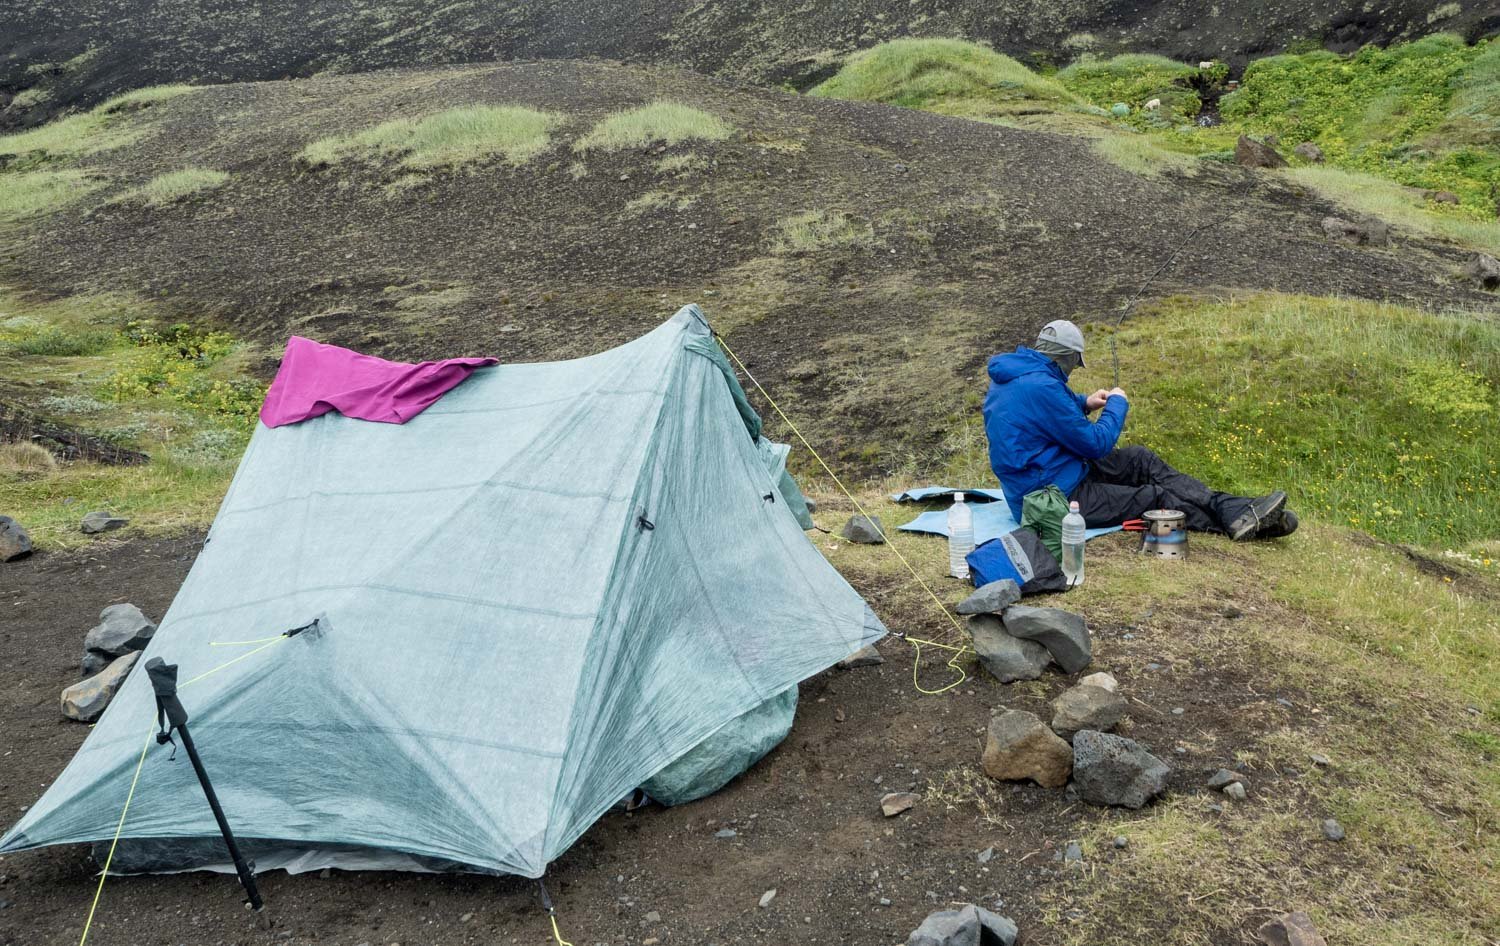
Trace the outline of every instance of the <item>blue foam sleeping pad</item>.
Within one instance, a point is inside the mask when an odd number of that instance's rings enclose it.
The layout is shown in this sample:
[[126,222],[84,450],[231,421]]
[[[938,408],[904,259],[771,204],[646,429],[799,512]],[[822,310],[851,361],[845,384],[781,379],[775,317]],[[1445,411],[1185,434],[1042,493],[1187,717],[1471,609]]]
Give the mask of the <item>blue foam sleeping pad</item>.
[[[1014,531],[1020,526],[1011,514],[1000,490],[989,489],[959,490],[931,485],[891,495],[895,502],[915,502],[946,497],[960,491],[969,496],[982,497],[993,501],[970,503],[976,546]],[[926,511],[899,528],[904,531],[948,536],[947,519],[948,509]],[[1086,530],[1088,539],[1120,530],[1118,526]]]

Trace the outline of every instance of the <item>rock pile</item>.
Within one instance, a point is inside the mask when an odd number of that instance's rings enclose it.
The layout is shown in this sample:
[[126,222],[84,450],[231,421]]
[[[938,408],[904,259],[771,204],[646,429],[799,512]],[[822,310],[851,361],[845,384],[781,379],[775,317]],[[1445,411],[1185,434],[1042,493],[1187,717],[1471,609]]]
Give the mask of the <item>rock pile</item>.
[[86,679],[65,689],[61,697],[61,707],[64,717],[90,723],[100,716],[121,685],[157,629],[134,604],[117,604],[105,608],[100,615],[100,622],[86,634],[81,673]]
[[982,665],[1002,683],[1038,679],[1049,663],[1056,662],[1065,672],[1075,673],[1087,666],[1091,659],[1091,642],[1086,623],[1082,617],[1059,609],[1034,607],[1017,604],[1021,593],[1013,580],[1005,579],[980,587],[956,608],[958,613],[968,615],[974,649]]
[[956,910],[939,911],[930,914],[916,930],[911,933],[906,946],[1014,946],[1018,933],[1017,925],[1009,919],[990,912],[973,904],[966,904]]

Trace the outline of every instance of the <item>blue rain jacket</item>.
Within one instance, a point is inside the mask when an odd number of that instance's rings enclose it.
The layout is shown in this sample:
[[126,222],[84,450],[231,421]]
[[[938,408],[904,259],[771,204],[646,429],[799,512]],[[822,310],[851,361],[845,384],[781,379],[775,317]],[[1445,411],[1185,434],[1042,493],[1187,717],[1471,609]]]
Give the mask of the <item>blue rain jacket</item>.
[[1088,472],[1088,460],[1101,458],[1113,450],[1122,430],[1128,408],[1126,398],[1111,396],[1096,421],[1090,421],[1086,412],[1086,396],[1072,392],[1062,371],[1048,356],[1024,346],[1011,353],[992,355],[987,366],[991,383],[982,408],[992,469],[1000,482],[1010,508],[1017,521],[1021,520],[1024,495],[1054,483],[1069,495]]

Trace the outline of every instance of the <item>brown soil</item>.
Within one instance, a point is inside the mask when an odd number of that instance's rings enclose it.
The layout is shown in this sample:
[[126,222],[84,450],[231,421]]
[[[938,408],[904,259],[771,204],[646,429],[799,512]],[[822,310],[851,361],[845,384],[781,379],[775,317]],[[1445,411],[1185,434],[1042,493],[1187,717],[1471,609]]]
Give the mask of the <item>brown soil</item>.
[[[1057,942],[1059,918],[1040,915],[1040,898],[1064,904],[1076,879],[1058,860],[1065,844],[1114,814],[1076,802],[1064,792],[989,782],[975,767],[990,711],[1001,704],[1047,714],[1045,703],[1072,682],[1058,675],[1027,686],[1003,687],[979,672],[946,696],[923,696],[913,688],[911,648],[888,638],[883,667],[825,673],[804,683],[795,729],[783,746],[719,794],[685,807],[609,815],[553,865],[548,880],[565,934],[575,943],[805,943],[882,944],[898,942],[931,910],[954,901],[978,901],[1018,920],[1027,946]],[[234,879],[209,873],[109,880],[90,940],[98,946],[198,943],[438,944],[546,941],[549,932],[531,883],[512,878],[334,872],[331,876],[268,874],[261,883],[275,925],[263,931],[243,912]],[[81,636],[104,605],[127,599],[160,616],[190,566],[200,539],[192,537],[104,542],[82,553],[44,554],[5,566],[0,643],[7,655],[7,687],[0,694],[0,732],[6,733],[0,783],[0,820],[9,822],[37,797],[84,739],[86,728],[60,718],[55,694],[76,678]],[[1132,701],[1127,732],[1173,765],[1172,792],[1200,793],[1204,772],[1233,762],[1234,751],[1253,747],[1259,734],[1287,725],[1292,711],[1274,700],[1299,694],[1259,692],[1242,668],[1255,661],[1234,633],[1234,607],[1256,607],[1246,599],[1186,602],[1126,625],[1095,628],[1095,667],[1112,669]],[[96,883],[87,848],[65,847],[0,857],[0,946],[76,944]],[[891,613],[882,578],[853,577],[892,626],[930,635],[943,632],[931,609]],[[881,794],[909,788],[925,795],[913,811],[889,820],[879,813]],[[1257,790],[1285,797],[1296,793],[1295,773],[1256,773]],[[1128,552],[1133,540],[1119,537],[1096,544],[1102,561]],[[941,663],[931,661],[922,678],[929,688],[947,682]],[[1113,850],[1094,854],[1088,869],[1107,869]],[[779,893],[764,910],[756,902],[772,887]],[[982,865],[976,855],[993,845],[994,858]],[[714,837],[726,826],[738,832],[732,840]]]

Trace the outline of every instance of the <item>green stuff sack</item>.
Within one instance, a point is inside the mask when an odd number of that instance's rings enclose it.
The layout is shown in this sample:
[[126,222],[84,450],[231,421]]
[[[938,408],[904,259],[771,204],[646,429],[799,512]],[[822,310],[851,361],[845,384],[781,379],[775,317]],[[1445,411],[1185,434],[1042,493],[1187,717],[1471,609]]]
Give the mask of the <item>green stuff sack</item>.
[[1021,526],[1033,530],[1041,539],[1045,546],[1059,562],[1062,557],[1061,528],[1063,520],[1069,512],[1069,503],[1065,494],[1055,484],[1027,494],[1024,498]]

